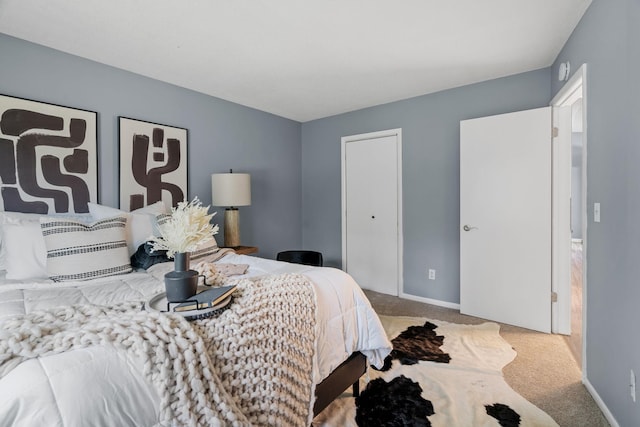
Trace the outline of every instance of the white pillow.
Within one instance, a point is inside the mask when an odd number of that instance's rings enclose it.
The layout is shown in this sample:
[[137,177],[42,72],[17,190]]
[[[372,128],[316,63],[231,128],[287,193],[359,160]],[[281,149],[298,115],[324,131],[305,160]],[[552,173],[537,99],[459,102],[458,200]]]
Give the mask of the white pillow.
[[118,209],[102,205],[92,203],[88,203],[89,210],[94,220],[106,219],[118,215],[127,215],[128,218],[126,232],[126,238],[128,247],[129,255],[133,255],[141,244],[145,243],[151,236],[159,235],[157,227],[156,215],[166,213],[167,210],[163,201],[160,201],[153,204],[133,211],[128,213]]
[[3,225],[3,247],[5,251],[5,266],[7,271],[6,278],[11,279],[19,280],[41,278],[47,278],[46,263],[46,251],[39,221],[28,220],[10,222]]
[[0,211],[0,224],[3,224],[9,222],[26,220],[29,221],[38,221],[42,214],[32,213],[13,212],[5,211]]
[[40,220],[47,256],[47,262],[46,266],[48,277],[55,281],[77,281],[128,273],[132,271],[127,248],[126,231],[127,215],[121,215],[115,217],[96,221],[90,224],[60,218],[44,217]]
[[4,224],[11,222],[18,222],[22,220],[27,220],[38,221],[41,214],[28,214],[16,212],[6,212],[2,211],[0,214],[0,270],[6,270],[6,244],[3,244]]
[[[40,230],[39,220],[44,215],[31,213],[9,212],[2,211],[0,215],[0,270],[12,270],[14,274],[8,273],[6,278],[22,279],[46,277],[46,270],[36,266],[46,266],[46,256],[43,251],[44,243]],[[91,222],[91,215],[87,213],[61,213],[49,215],[52,216],[76,219],[85,222]],[[11,224],[11,243],[6,243],[4,236],[7,224]],[[26,233],[21,237],[21,232]]]

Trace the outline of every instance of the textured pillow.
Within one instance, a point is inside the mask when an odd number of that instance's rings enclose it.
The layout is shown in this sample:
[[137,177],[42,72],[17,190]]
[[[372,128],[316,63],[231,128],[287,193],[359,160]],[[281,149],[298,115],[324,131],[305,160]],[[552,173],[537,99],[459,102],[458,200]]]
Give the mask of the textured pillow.
[[216,241],[213,235],[213,239],[197,249],[191,253],[190,260],[192,261],[201,260],[209,256],[218,252],[219,248]]
[[[194,251],[191,252],[190,257],[190,261],[198,260],[202,261],[202,260],[210,255],[217,253],[219,249],[215,236],[212,236],[212,240],[206,243]],[[171,214],[159,214],[156,218],[157,225],[160,226],[171,219]]]
[[[37,214],[13,212],[0,212],[0,270],[7,270],[6,278],[20,280],[34,278],[46,278],[46,252],[40,228],[39,220],[43,215]],[[54,217],[70,218],[86,222],[91,222],[91,214],[60,213],[49,215]],[[4,237],[7,228],[9,235],[8,239]]]
[[130,257],[135,253],[139,246],[143,244],[153,235],[158,235],[156,216],[167,211],[164,202],[160,201],[153,204],[133,211],[128,213],[118,209],[102,205],[91,203],[88,204],[89,210],[95,220],[109,218],[118,215],[127,215],[128,221],[127,220],[126,237]]
[[127,246],[125,229],[127,221],[126,214],[97,221],[91,224],[57,218],[45,217],[41,218],[40,223],[47,252],[47,273],[50,278],[55,281],[87,280],[102,277],[128,273],[132,271]]

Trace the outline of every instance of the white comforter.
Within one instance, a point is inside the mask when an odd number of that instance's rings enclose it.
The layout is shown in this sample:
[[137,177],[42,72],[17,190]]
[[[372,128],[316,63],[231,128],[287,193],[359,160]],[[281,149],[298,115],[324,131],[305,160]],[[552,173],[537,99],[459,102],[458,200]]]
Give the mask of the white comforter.
[[[0,380],[0,426],[29,425],[54,425],[75,426],[98,425],[155,425],[157,421],[158,399],[157,392],[143,379],[141,361],[108,348],[96,347],[33,359],[21,364]],[[359,350],[376,366],[380,366],[391,347],[377,316],[359,287],[350,276],[337,269],[310,267],[229,253],[216,262],[222,263],[249,264],[250,268],[244,277],[291,272],[299,273],[308,277],[314,285],[318,306],[318,342],[313,364],[315,382],[319,383],[354,351]],[[173,267],[170,262],[153,266],[148,271],[83,282],[58,284],[46,281],[28,283],[0,281],[0,328],[3,319],[50,307],[74,304],[91,304],[108,305],[128,300],[146,300],[163,290],[162,276]]]

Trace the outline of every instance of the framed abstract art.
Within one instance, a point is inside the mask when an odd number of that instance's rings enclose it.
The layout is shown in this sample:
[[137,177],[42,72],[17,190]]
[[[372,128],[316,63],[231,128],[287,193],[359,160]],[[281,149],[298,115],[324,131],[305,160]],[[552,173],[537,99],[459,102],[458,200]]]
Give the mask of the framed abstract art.
[[81,213],[88,212],[88,202],[98,202],[97,129],[97,113],[90,111],[9,96],[0,95],[0,210],[43,214],[72,212]]
[[186,199],[188,194],[187,133],[186,129],[123,117],[119,117],[119,199],[120,209],[128,211],[140,208],[162,200],[167,207],[174,207],[180,202]]

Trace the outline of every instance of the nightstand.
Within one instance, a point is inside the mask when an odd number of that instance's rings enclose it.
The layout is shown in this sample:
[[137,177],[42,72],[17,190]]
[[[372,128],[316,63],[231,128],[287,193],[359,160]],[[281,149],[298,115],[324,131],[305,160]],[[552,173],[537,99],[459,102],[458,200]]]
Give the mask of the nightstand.
[[242,255],[246,255],[258,252],[258,247],[250,246],[238,246],[236,247],[226,247],[224,248],[229,248],[234,250],[237,254]]

